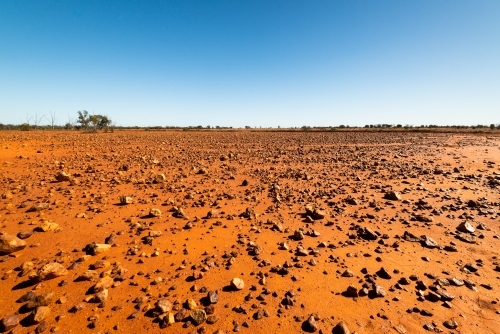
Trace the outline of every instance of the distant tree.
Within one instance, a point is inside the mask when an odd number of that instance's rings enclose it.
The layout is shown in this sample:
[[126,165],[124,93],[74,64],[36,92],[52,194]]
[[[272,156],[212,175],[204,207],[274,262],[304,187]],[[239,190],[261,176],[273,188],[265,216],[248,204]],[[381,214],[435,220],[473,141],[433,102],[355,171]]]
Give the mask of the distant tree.
[[402,124],[397,124],[396,127],[398,128],[402,128]]
[[98,115],[90,115],[89,117],[91,125],[92,124],[94,131],[100,130],[107,129],[111,121],[108,116],[105,116],[97,114]]
[[20,130],[23,131],[28,131],[32,128],[31,127],[28,123],[24,123],[20,125]]
[[28,114],[26,114],[26,121],[22,124],[24,124],[24,123],[29,125],[31,121],[31,116]]
[[[42,115],[37,112],[32,116],[30,118],[33,122],[33,126],[36,131],[37,128],[41,123],[45,117],[45,115]],[[29,122],[26,123],[29,125]]]
[[98,127],[99,121],[99,115],[90,115],[89,118],[90,124],[92,125],[94,133],[95,132],[96,132]]
[[77,112],[78,114],[77,123],[79,123],[81,128],[82,128],[85,130],[87,130],[90,123],[90,117],[88,111],[84,110],[83,111],[79,111]]
[[[107,129],[112,123],[112,121],[108,116],[104,115],[97,115],[99,119],[98,120],[98,128],[101,129]],[[161,128],[160,126],[159,128]]]
[[251,127],[249,126],[245,126],[245,129],[251,129]]
[[490,124],[490,129],[493,130],[495,129],[495,124]]
[[50,115],[49,122],[50,120],[51,129],[54,130],[55,124],[57,121],[57,120],[56,116],[54,112],[50,111]]
[[[77,123],[79,123],[81,129],[88,130],[90,124],[92,127],[93,131],[101,130],[105,129],[106,131],[111,124],[112,124],[112,120],[108,116],[96,114],[89,115],[89,113],[85,110],[81,111],[78,111],[78,116]],[[66,124],[71,124],[71,121]]]

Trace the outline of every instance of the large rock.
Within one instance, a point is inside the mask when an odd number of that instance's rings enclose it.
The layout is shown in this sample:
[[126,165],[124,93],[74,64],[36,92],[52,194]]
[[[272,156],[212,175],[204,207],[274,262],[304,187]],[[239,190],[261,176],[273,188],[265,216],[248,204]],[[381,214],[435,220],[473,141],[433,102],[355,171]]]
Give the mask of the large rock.
[[467,233],[460,233],[456,235],[456,238],[464,242],[473,244],[477,242],[477,237],[471,234]]
[[311,217],[314,220],[320,220],[325,218],[327,214],[324,210],[317,208],[315,208],[311,205],[306,205],[305,209],[306,215],[307,216]]
[[342,321],[341,321],[333,328],[332,333],[333,334],[349,334],[351,333],[346,324]]
[[76,280],[79,281],[92,281],[97,279],[99,275],[99,274],[97,271],[93,270],[87,270],[84,272],[79,276],[78,276]]
[[34,232],[32,231],[22,231],[18,233],[17,232],[17,237],[21,239],[26,239],[32,236]]
[[369,228],[365,227],[366,228],[362,228],[358,229],[358,236],[365,240],[377,240],[378,238],[378,234],[377,236],[376,232]]
[[418,237],[415,235],[407,231],[405,231],[403,237],[404,240],[411,242],[421,242],[422,240],[422,238]]
[[247,219],[254,219],[258,216],[257,215],[254,208],[252,207],[247,207],[245,211],[240,214],[239,216]]
[[39,306],[41,307],[37,307],[33,313],[33,322],[35,323],[39,323],[46,319],[50,314],[50,308],[46,306]]
[[468,233],[474,233],[475,231],[475,229],[469,222],[465,221],[458,225],[456,229],[461,232]]
[[151,210],[150,208],[149,214],[150,216],[155,217],[160,217],[162,214],[161,210],[160,210],[156,208],[152,208]]
[[108,244],[101,244],[94,243],[90,244],[87,244],[84,250],[87,254],[96,255],[109,251],[111,249],[112,245]]
[[60,172],[55,175],[56,180],[60,182],[66,181],[70,181],[71,180],[71,176],[64,172]]
[[218,290],[214,290],[216,291],[209,291],[207,297],[211,304],[216,304],[218,302],[219,298]]
[[35,297],[36,299],[36,295],[33,291],[29,291],[20,297],[16,302],[19,303],[25,303],[25,302],[33,300]]
[[312,315],[310,315],[308,319],[303,323],[302,328],[304,331],[309,332],[313,332],[317,331],[318,327],[315,317]]
[[108,297],[109,294],[108,289],[103,289],[103,290],[97,293],[92,297],[91,301],[95,303],[102,303],[106,301]]
[[171,312],[169,312],[163,316],[162,321],[160,325],[160,328],[165,328],[163,327],[169,326],[175,323],[175,314]]
[[186,306],[189,310],[193,310],[197,308],[197,304],[195,300],[191,298],[186,301]]
[[394,201],[400,201],[402,198],[399,192],[394,191],[390,191],[386,193],[384,197],[386,199]]
[[439,247],[438,243],[432,238],[424,235],[424,236],[421,237],[421,242],[422,246],[429,248],[435,248]]
[[49,209],[50,206],[49,203],[40,203],[35,205],[33,205],[30,209],[29,207],[28,212],[38,212]]
[[352,285],[349,285],[346,290],[343,294],[347,297],[358,297],[358,291],[356,287]]
[[473,208],[475,208],[479,206],[479,203],[478,202],[473,200],[469,200],[467,203],[467,206]]
[[53,302],[54,298],[54,294],[53,292],[49,292],[36,296],[32,299],[26,304],[26,308],[31,309],[33,309],[42,306],[48,306]]
[[155,176],[155,182],[158,183],[162,183],[166,181],[166,176],[163,174],[159,174]]
[[109,276],[104,276],[99,282],[94,285],[93,289],[94,293],[98,293],[106,289],[108,289],[113,285],[114,279]]
[[449,319],[451,320],[447,320],[443,322],[443,324],[446,328],[451,329],[455,329],[460,325],[453,319]]
[[59,230],[60,228],[58,224],[50,221],[45,221],[41,223],[35,230],[39,232],[54,232]]
[[4,255],[8,254],[22,250],[27,246],[26,242],[20,239],[15,236],[9,235],[3,235],[1,236],[0,237],[0,255]]
[[302,240],[304,239],[304,235],[302,231],[300,230],[296,230],[294,233],[293,238],[298,241]]
[[245,285],[243,280],[239,278],[233,278],[231,281],[231,286],[232,288],[237,290],[241,290],[243,289]]
[[93,254],[95,255],[109,251],[111,249],[111,245],[109,244],[95,244],[93,248]]
[[32,271],[34,267],[34,263],[30,261],[24,261],[19,267],[20,271],[18,275],[20,277],[26,276],[28,274]]
[[392,277],[388,270],[383,267],[381,267],[381,269],[376,273],[378,277],[385,279],[391,279]]
[[219,218],[219,216],[220,216],[218,211],[214,209],[213,209],[209,211],[206,216],[207,219],[214,218]]
[[196,309],[198,310],[192,310],[190,314],[191,317],[195,325],[199,325],[205,322],[207,316],[205,311],[201,309]]
[[374,285],[374,289],[373,290],[376,297],[385,297],[386,295],[385,289],[382,286],[378,285]]
[[120,204],[124,205],[128,204],[132,204],[134,200],[133,201],[133,197],[127,196],[119,196],[119,198]]
[[8,315],[6,316],[0,320],[0,332],[8,332],[19,324],[19,316],[17,315]]
[[420,222],[425,222],[429,223],[434,221],[433,217],[422,214],[418,214],[414,216],[415,219]]
[[172,310],[172,304],[169,300],[165,299],[162,299],[157,301],[156,305],[155,305],[157,310],[158,310],[162,313],[166,313]]
[[198,174],[206,174],[208,173],[208,169],[203,167],[199,169],[197,173]]
[[3,193],[1,197],[3,199],[12,199],[13,197],[12,193],[10,191],[6,191],[8,192]]
[[60,264],[56,262],[52,263],[50,263],[45,265],[38,270],[35,275],[31,278],[38,281],[43,281],[48,280],[67,275],[68,271],[65,267]]

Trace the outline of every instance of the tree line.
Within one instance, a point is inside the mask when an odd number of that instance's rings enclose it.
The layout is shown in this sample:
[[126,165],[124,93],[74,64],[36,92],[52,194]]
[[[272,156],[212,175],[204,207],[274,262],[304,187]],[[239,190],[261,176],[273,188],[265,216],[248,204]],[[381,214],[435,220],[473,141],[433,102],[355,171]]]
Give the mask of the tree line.
[[106,115],[96,114],[91,114],[85,110],[77,111],[77,116],[76,120],[68,115],[68,121],[63,125],[59,124],[56,114],[51,111],[49,115],[38,113],[27,115],[24,122],[20,124],[4,124],[0,123],[0,130],[12,129],[25,131],[42,129],[43,130],[81,130],[91,132],[97,132],[98,130],[113,131],[115,126],[111,118]]
[[[48,115],[39,113],[26,116],[25,122],[17,125],[0,123],[0,130],[21,130],[25,131],[42,129],[47,130],[65,129],[66,130],[81,130],[87,132],[97,132],[98,130],[109,131],[114,131],[115,128],[126,129],[167,130],[234,130],[239,128],[219,126],[175,126],[152,126],[148,127],[130,126],[123,126],[117,127],[108,115],[92,114],[85,110],[81,110],[77,112],[76,120],[68,115],[68,121],[63,125],[59,124],[56,114],[51,111]],[[408,124],[404,125],[400,124],[368,124],[364,126],[351,126],[342,124],[337,126],[309,126],[282,128],[279,125],[277,128],[269,127],[257,127],[245,126],[244,129],[249,130],[259,130],[257,129],[284,131],[334,131],[339,130],[388,129],[412,130],[416,131],[421,130],[441,129],[446,130],[480,130],[489,128],[491,130],[500,130],[500,124],[480,125],[446,125],[442,126],[438,125],[412,125]]]

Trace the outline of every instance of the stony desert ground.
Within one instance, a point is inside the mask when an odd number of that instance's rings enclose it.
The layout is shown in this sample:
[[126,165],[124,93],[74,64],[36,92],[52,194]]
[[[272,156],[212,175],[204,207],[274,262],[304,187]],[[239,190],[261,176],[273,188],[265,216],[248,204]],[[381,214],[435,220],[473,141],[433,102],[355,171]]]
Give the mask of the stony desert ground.
[[180,132],[118,131],[114,133],[44,132],[21,132],[5,131],[0,133],[0,332],[19,333],[234,333],[427,333],[500,333],[500,136],[485,134],[330,132]]

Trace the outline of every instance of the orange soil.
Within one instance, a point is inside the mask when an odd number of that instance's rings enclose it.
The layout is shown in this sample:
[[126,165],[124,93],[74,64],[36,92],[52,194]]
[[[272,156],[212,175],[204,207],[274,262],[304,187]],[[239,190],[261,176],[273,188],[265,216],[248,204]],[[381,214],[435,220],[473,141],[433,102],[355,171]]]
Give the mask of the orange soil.
[[[425,333],[424,324],[431,324],[447,333],[500,333],[499,273],[495,271],[500,242],[499,236],[500,184],[500,137],[462,134],[191,132],[124,132],[89,134],[71,132],[0,132],[0,192],[8,198],[0,199],[0,225],[2,234],[15,235],[22,231],[33,231],[44,219],[57,223],[61,230],[54,232],[36,232],[30,237],[24,250],[0,257],[0,318],[19,312],[21,324],[15,327],[14,333],[30,333],[40,325],[29,322],[30,315],[17,300],[29,290],[39,294],[54,291],[55,297],[44,325],[48,332],[72,333],[215,332],[232,332],[237,321],[243,333],[298,333],[310,314],[316,314],[318,329],[328,334],[341,319],[356,333]],[[215,307],[216,323],[184,327],[190,318],[161,329],[157,318],[149,316],[157,300],[167,298],[178,311],[190,297],[201,307],[207,292],[198,292],[202,287],[219,291],[219,300]],[[115,282],[104,305],[84,301],[95,281],[75,281],[89,266],[102,259],[127,269],[122,282]],[[86,258],[64,276],[38,283],[19,275],[18,267],[27,260],[34,263],[34,272],[45,263],[57,261],[68,267],[85,255],[85,246],[94,242],[101,244],[114,232],[116,238],[110,251]],[[441,288],[454,295],[451,309],[417,296],[416,282],[394,288],[399,279],[414,274],[429,286],[441,278],[459,277],[475,283],[474,287],[448,285]],[[373,276],[383,266],[393,278],[376,280],[386,291],[386,297],[347,297],[343,295],[349,285],[361,288],[365,279],[362,269]],[[455,238],[455,228],[464,220],[464,212],[473,226],[483,223],[491,230],[476,230],[477,243],[466,243]],[[430,249],[401,238],[405,231],[433,238],[441,247]],[[327,212],[325,218],[307,222],[304,215],[307,204]],[[367,241],[357,235],[358,227],[367,227],[380,234],[376,241]],[[236,292],[227,287],[234,276],[243,279],[246,287]],[[300,242],[292,237],[299,228],[320,233],[317,237],[306,235]],[[401,193],[402,201],[387,201],[383,194],[391,189]],[[316,249],[317,255],[296,256],[295,251],[300,244],[308,251]],[[273,272],[270,268],[287,263],[292,265],[287,274]],[[50,203],[48,210],[26,212],[36,203]],[[282,305],[286,291],[294,291],[292,307]],[[120,195],[133,196],[134,204],[118,205]],[[163,232],[149,244],[143,243],[151,230]],[[189,218],[176,218],[171,208],[180,206]],[[412,220],[414,213],[433,217],[429,223]],[[407,311],[415,307],[433,312],[431,317]],[[56,181],[55,175],[63,170],[73,181]],[[479,264],[477,273],[463,272],[467,263]],[[460,325],[454,330],[448,329],[442,324],[452,318]],[[239,217],[248,208],[254,208],[256,215],[249,218]],[[74,314],[68,310],[83,301],[86,307]],[[459,251],[450,253],[442,248],[453,242]],[[265,310],[268,315],[256,321],[253,316],[259,310]],[[161,209],[161,217],[148,216],[151,208]],[[220,218],[205,218],[210,210],[218,210]],[[467,207],[468,200],[480,202],[480,207]],[[354,277],[341,277],[346,268],[353,272]],[[165,182],[154,182],[158,174],[165,174]],[[272,229],[274,223],[282,224],[283,232]],[[250,255],[254,243],[258,247],[258,255]],[[289,250],[280,249],[280,242],[287,242]],[[234,311],[241,304],[248,314]],[[132,302],[138,297],[144,297],[142,304]],[[447,208],[440,214],[433,210]],[[100,274],[110,269],[97,269]],[[137,318],[128,319],[136,311]],[[54,302],[63,296],[63,303]]]

